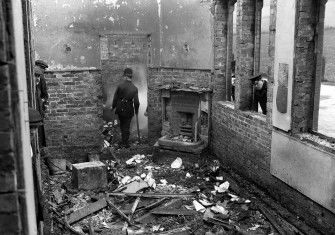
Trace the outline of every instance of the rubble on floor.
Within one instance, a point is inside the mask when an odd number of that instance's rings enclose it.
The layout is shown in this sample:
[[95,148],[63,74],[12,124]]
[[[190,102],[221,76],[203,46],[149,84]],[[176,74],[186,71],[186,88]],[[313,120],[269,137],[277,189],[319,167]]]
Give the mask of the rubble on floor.
[[52,234],[105,234],[251,234],[277,234],[278,230],[263,213],[252,199],[240,197],[237,193],[231,190],[229,182],[220,173],[220,163],[216,160],[210,160],[206,158],[199,159],[199,163],[191,163],[177,158],[175,164],[154,164],[151,155],[136,154],[125,159],[118,159],[117,153],[110,157],[114,159],[101,160],[108,168],[108,183],[106,187],[95,190],[79,190],[72,185],[70,171],[58,175],[50,176],[50,183],[52,190],[51,197],[48,203],[50,212],[52,216]]

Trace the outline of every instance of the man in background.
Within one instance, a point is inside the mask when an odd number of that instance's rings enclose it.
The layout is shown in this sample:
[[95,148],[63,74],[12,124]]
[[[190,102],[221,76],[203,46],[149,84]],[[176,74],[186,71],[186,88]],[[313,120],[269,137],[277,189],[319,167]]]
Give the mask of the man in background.
[[45,114],[48,98],[48,93],[45,79],[44,74],[47,67],[48,69],[48,64],[41,60],[37,60],[36,62],[35,60],[35,77],[37,72],[39,76],[39,82],[36,82],[36,89],[38,89],[38,92],[36,93],[37,97],[36,98],[38,103],[36,104],[38,105],[37,108],[40,113],[44,118]]
[[[45,62],[41,60],[36,60],[35,63],[34,73],[36,81],[36,108],[40,113],[40,114],[43,119],[45,118],[45,114],[48,102],[48,93],[45,79],[44,75],[45,71],[48,66]],[[45,132],[44,127],[43,125],[39,127],[39,134],[40,144],[45,147],[46,145]]]
[[120,144],[121,147],[130,148],[129,142],[130,128],[131,121],[134,115],[134,114],[138,115],[139,105],[140,105],[138,95],[138,88],[132,83],[133,72],[131,68],[126,68],[123,73],[124,81],[119,84],[115,92],[112,105],[112,109],[115,110],[115,114],[117,114],[119,118],[122,141]]
[[267,113],[267,78],[266,74],[259,74],[249,79],[253,82],[254,88],[254,108],[256,112],[258,109],[258,104],[260,105],[262,112],[265,116]]

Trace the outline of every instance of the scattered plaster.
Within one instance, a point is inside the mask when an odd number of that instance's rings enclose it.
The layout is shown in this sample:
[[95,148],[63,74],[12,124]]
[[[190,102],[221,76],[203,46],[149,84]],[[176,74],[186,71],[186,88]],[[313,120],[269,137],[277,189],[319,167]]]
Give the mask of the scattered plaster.
[[112,16],[108,18],[110,19],[109,20],[113,23],[115,22],[115,20]]

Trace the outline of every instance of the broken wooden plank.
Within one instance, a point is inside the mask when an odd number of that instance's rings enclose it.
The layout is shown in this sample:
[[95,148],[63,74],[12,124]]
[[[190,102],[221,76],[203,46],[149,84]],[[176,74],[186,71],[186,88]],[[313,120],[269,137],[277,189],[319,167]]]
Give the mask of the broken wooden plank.
[[164,201],[168,199],[169,198],[163,198],[153,203],[148,205],[145,207],[141,208],[138,210],[136,211],[138,212],[143,211],[147,211],[155,208],[162,204]]
[[165,198],[163,197],[170,198],[188,198],[196,196],[193,194],[162,194],[144,193],[126,193],[116,192],[112,192],[107,194],[109,195],[107,196],[127,196],[136,197],[153,198]]
[[260,205],[259,204],[259,209],[262,213],[268,220],[278,232],[281,235],[287,234],[286,232],[277,222],[274,215],[272,215],[272,213],[264,207]]
[[163,208],[159,208],[152,211],[151,212],[152,214],[159,215],[168,215],[172,216],[173,215],[177,216],[181,215],[188,216],[193,216],[197,213],[195,211],[187,210],[181,209],[183,210],[177,209],[169,209]]
[[117,213],[131,225],[134,225],[130,219],[118,208],[109,200],[107,199],[106,201],[108,205],[114,209]]
[[94,227],[93,226],[92,219],[90,219],[89,222],[89,235],[95,235]]
[[106,199],[101,199],[98,201],[87,205],[87,206],[76,211],[75,211],[68,216],[66,218],[68,223],[71,224],[80,220],[91,214],[92,214],[106,207],[107,205]]
[[221,226],[230,231],[233,230],[235,230],[233,226],[226,222],[218,219],[210,218],[206,218],[208,219],[203,219],[207,222],[217,225]]
[[191,228],[186,226],[187,227],[178,228],[163,232],[160,232],[159,235],[190,235],[191,233]]
[[82,233],[77,231],[73,228],[70,226],[68,222],[65,222],[60,219],[56,217],[53,217],[57,222],[61,224],[66,228],[73,234],[78,235],[85,235]]
[[134,213],[140,201],[140,197],[137,197],[132,207],[131,212],[129,218],[131,220]]
[[[146,223],[143,221],[150,221],[151,218],[155,218],[154,217],[149,209],[149,212],[143,215],[135,220],[137,222]],[[172,199],[172,200],[164,204],[163,208],[167,208],[167,207],[172,205],[180,201],[182,199]],[[156,204],[155,206],[159,205],[158,204],[158,202],[161,204],[164,200],[160,200],[160,201],[157,202],[152,204]]]

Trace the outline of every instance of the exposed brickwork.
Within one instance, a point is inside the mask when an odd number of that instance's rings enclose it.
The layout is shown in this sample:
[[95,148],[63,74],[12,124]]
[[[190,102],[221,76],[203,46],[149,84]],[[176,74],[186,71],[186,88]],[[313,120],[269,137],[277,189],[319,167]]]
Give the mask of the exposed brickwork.
[[143,88],[141,88],[146,79],[142,77],[145,72],[147,64],[151,64],[151,36],[145,33],[117,33],[113,34],[107,34],[100,38],[101,65],[104,97],[107,105],[111,105],[115,90],[117,86],[123,79],[123,70],[127,67],[133,68],[133,81],[139,89],[139,94],[143,92]]
[[228,1],[215,1],[214,14],[214,44],[213,42],[214,50],[214,70],[215,76],[213,76],[213,82],[214,86],[213,87],[214,93],[213,100],[226,100],[226,68],[227,40],[228,31],[227,22],[229,12],[228,5]]
[[316,1],[298,1],[298,9],[296,40],[296,45],[295,49],[296,53],[295,60],[295,78],[293,86],[293,90],[292,121],[292,132],[295,133],[308,131],[312,128],[313,112],[314,101],[313,97],[314,91],[316,62],[315,45],[315,28],[317,21],[317,9]]
[[334,223],[335,219],[334,214],[287,185],[270,174],[271,148],[271,130],[265,118],[257,114],[235,110],[232,105],[220,101],[213,106],[212,129],[212,148],[215,154],[228,165],[247,178],[251,179],[271,194],[274,198],[282,203],[287,208],[298,215],[315,228],[327,234],[331,234],[335,232],[335,228]]
[[[0,234],[19,234],[22,230],[22,225],[20,217],[25,218],[22,209],[23,205],[19,205],[18,194],[18,181],[22,182],[23,178],[20,178],[19,167],[16,160],[20,157],[16,151],[15,142],[15,133],[18,133],[18,129],[15,117],[16,113],[16,108],[18,104],[17,93],[17,80],[14,66],[5,64],[8,61],[14,61],[13,44],[13,29],[11,15],[12,10],[10,1],[1,1],[0,4]],[[22,216],[20,213],[22,210]]]
[[236,89],[235,93],[236,99],[236,108],[243,110],[250,110],[252,106],[252,91],[251,82],[249,79],[254,73],[254,64],[255,42],[255,20],[256,0],[239,0],[237,3],[237,26],[236,33],[237,31],[236,44]]
[[269,44],[268,48],[269,64],[267,65],[268,69],[267,69],[268,79],[268,83],[267,102],[267,119],[268,123],[272,124],[273,94],[274,71],[275,47],[276,24],[277,3],[277,0],[271,0],[270,5],[270,13],[269,34]]
[[187,69],[165,68],[149,68],[148,75],[148,117],[149,139],[154,140],[161,136],[162,125],[161,121],[162,110],[159,86],[163,84],[176,82],[192,84],[194,86],[206,88],[211,88],[211,82],[212,76],[210,70]]
[[47,144],[48,148],[60,150],[65,155],[69,153],[74,154],[70,149],[75,149],[82,153],[88,148],[101,146],[102,142],[101,130],[102,124],[102,84],[100,71],[63,71],[47,72],[46,79],[49,96],[49,106],[46,114],[45,125]]
[[[269,51],[271,62],[268,66],[269,75],[268,94],[268,113],[266,117],[258,114],[239,110],[249,107],[243,100],[251,100],[248,94],[239,94],[237,109],[231,102],[213,102],[212,131],[212,150],[224,163],[251,180],[255,182],[267,191],[287,208],[302,218],[311,226],[325,234],[333,234],[335,230],[335,215],[270,174],[271,148],[271,134],[272,128],[271,121],[274,50],[276,29],[275,25],[276,7],[277,0],[272,0],[271,7]],[[312,96],[314,87],[312,82],[315,64],[314,55],[313,21],[315,23],[315,11],[316,6],[311,3],[315,1],[300,1],[296,50],[297,52],[297,71],[295,84],[293,113],[295,121],[295,131],[307,130],[311,120]],[[254,67],[253,42],[254,38],[253,25],[253,1],[247,0],[240,0],[237,2],[238,14],[237,64],[237,77],[243,80],[239,87],[239,92],[245,88],[249,89],[248,81],[242,79],[252,74]]]
[[264,40],[260,37],[262,36],[261,28],[262,16],[263,0],[256,0],[255,7],[255,35],[254,46],[255,44],[254,53],[254,74],[256,74],[260,73],[260,69],[261,51],[261,40]]

